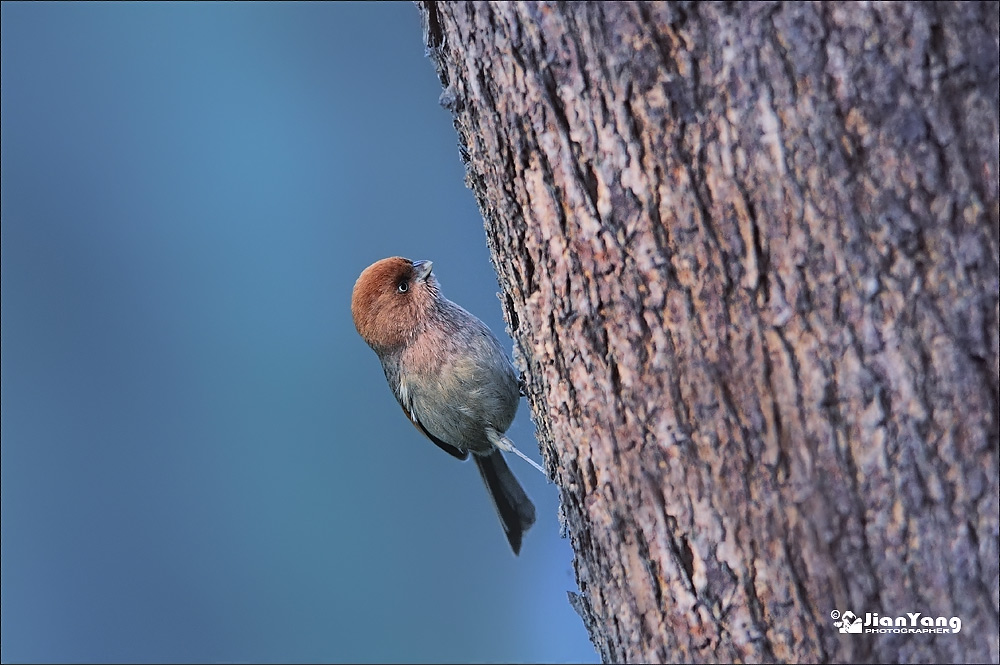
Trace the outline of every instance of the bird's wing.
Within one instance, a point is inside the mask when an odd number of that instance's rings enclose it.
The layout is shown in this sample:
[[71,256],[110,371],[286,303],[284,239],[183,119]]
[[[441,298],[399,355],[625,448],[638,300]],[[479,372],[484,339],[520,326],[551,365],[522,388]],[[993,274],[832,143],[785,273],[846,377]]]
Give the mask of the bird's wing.
[[436,445],[443,450],[457,459],[464,460],[468,458],[468,451],[462,450],[457,447],[443,441],[429,432],[419,420],[414,412],[408,409],[400,401],[400,405],[408,418],[419,431]]
[[469,452],[458,448],[441,440],[430,433],[426,429],[415,416],[411,416],[411,420],[416,427],[420,431],[437,446],[449,454],[461,460],[467,459]]
[[394,390],[398,402],[408,418],[420,432],[440,448],[457,459],[464,460],[468,457],[468,451],[448,443],[430,433],[417,416],[417,406],[415,396],[409,383],[403,379],[396,382],[390,380],[390,384],[397,386]]

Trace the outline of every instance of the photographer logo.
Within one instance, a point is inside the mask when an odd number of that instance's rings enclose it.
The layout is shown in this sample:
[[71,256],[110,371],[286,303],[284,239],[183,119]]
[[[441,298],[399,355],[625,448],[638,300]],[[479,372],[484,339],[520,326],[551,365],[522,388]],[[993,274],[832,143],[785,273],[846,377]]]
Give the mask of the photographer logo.
[[898,616],[879,615],[878,613],[867,612],[860,616],[849,610],[842,611],[834,610],[830,614],[834,626],[843,634],[916,634],[933,633],[956,634],[961,631],[962,621],[960,617],[926,616],[919,612],[908,612]]

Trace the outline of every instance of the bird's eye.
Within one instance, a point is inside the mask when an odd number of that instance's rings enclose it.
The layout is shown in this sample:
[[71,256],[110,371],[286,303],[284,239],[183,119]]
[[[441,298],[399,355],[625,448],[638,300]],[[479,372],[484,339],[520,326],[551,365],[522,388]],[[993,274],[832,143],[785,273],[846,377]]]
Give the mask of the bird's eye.
[[407,281],[401,281],[398,286],[397,289],[399,293],[405,293],[409,290],[409,285]]

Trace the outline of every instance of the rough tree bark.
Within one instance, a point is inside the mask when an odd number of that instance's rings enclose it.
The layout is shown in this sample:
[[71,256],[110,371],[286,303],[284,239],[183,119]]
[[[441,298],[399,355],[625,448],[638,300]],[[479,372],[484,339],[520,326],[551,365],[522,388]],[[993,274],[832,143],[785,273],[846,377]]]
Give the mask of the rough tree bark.
[[[1000,99],[998,4],[523,3],[423,3],[424,33],[459,134],[470,185],[481,207],[544,457],[559,488],[581,593],[574,601],[605,661],[998,661],[998,592],[998,241],[998,134]],[[961,618],[959,634],[839,634],[831,611]]]

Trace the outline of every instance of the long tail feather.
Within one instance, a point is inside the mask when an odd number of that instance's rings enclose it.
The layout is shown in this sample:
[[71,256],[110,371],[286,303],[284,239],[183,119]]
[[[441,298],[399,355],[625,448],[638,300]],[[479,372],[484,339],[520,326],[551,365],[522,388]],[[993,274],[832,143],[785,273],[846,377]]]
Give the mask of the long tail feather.
[[528,530],[535,521],[535,507],[510,469],[500,451],[495,449],[489,456],[473,455],[480,473],[492,499],[508,540],[515,554],[519,553],[523,534]]

